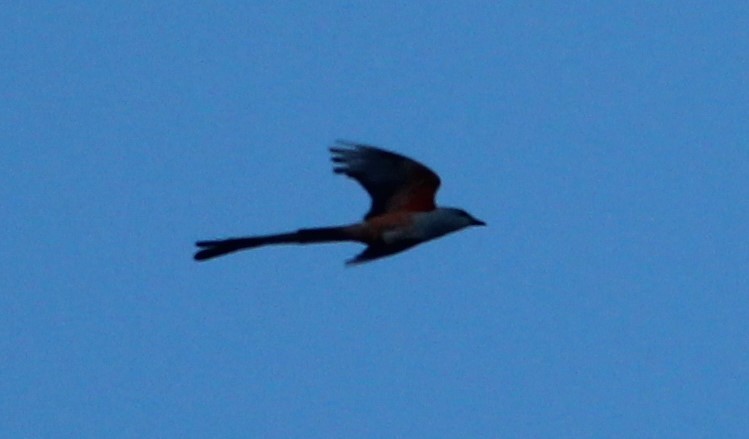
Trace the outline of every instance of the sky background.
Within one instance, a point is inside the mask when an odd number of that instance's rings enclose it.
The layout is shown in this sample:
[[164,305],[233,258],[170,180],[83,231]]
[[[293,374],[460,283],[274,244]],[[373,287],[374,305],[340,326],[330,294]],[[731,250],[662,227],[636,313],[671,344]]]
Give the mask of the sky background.
[[[743,1],[594,1],[322,2],[5,2],[0,11],[0,228],[0,438],[386,438],[747,438],[749,429],[749,3]],[[387,259],[351,268],[342,263],[362,249],[356,244],[265,248],[203,263],[192,261],[194,240],[357,222],[369,207],[365,192],[352,181],[332,174],[327,148],[337,137],[378,145],[412,156],[438,171],[444,182],[437,201],[464,208],[488,223]]]

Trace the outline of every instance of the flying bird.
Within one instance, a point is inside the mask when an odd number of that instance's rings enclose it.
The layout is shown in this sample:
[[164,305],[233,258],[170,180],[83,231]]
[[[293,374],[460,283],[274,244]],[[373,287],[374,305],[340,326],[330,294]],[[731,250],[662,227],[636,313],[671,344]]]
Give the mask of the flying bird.
[[399,154],[372,146],[338,140],[330,150],[335,173],[345,175],[357,181],[368,193],[371,198],[371,207],[361,222],[339,226],[301,229],[287,233],[215,240],[197,241],[196,246],[202,248],[194,256],[195,260],[202,261],[242,250],[277,244],[302,244],[344,242],[359,242],[368,246],[362,252],[346,263],[358,264],[399,253],[420,244],[470,226],[485,226],[484,222],[475,218],[462,209],[447,207],[438,207],[435,202],[435,196],[440,184],[440,179],[436,173],[421,163]]

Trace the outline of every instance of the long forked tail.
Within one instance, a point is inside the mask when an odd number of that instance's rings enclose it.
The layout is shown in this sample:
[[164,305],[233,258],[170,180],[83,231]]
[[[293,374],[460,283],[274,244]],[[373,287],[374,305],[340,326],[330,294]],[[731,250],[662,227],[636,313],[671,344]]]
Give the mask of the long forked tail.
[[350,241],[357,241],[345,225],[340,227],[333,227],[302,229],[294,232],[279,234],[217,240],[197,241],[196,246],[203,248],[194,255],[194,260],[201,261],[239,251],[268,245],[281,244],[303,244]]

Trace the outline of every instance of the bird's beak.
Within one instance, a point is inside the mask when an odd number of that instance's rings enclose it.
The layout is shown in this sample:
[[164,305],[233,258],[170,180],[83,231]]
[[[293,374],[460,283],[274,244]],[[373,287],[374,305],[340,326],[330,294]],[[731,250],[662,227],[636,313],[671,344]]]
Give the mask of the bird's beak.
[[473,220],[471,224],[473,226],[486,226],[486,223],[483,221],[479,220],[475,218],[473,218]]

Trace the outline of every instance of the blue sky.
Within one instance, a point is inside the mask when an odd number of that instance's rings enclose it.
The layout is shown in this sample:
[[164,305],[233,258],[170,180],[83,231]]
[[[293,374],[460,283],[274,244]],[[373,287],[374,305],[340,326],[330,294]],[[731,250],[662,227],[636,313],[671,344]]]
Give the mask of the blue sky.
[[[749,6],[740,1],[587,2],[248,2],[242,3],[188,2],[11,2],[0,10],[0,145],[3,248],[0,254],[0,436],[11,438],[400,437],[603,438],[749,437]],[[354,244],[260,249],[200,264],[191,260],[195,240],[346,223],[359,219],[369,206],[365,193],[352,181],[332,174],[326,147],[339,137],[390,148],[423,161],[442,175],[441,204],[463,207],[488,224],[355,269],[342,264],[361,249]]]

